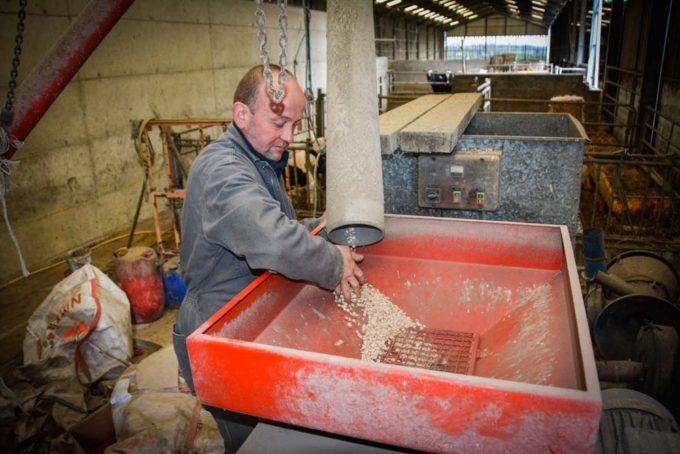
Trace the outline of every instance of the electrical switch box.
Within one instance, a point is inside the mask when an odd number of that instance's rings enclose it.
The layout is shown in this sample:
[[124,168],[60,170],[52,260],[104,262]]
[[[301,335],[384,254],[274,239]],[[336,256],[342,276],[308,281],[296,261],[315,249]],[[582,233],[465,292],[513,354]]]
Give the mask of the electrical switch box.
[[493,211],[498,209],[500,194],[500,166],[502,150],[498,149],[463,149],[448,155],[435,154],[418,156],[418,205],[425,208],[438,208],[483,211]]

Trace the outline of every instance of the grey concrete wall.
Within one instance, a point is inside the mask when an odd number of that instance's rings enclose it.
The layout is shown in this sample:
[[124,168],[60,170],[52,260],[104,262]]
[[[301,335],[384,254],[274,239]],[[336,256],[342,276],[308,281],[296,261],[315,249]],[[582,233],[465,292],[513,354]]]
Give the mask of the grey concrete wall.
[[[492,82],[491,92],[492,98],[499,98],[547,100],[554,96],[567,95],[581,95],[587,102],[598,102],[602,93],[588,89],[581,76],[576,74],[560,75],[516,72],[512,73],[458,74],[462,69],[461,61],[443,60],[390,60],[389,69],[392,74],[394,85],[394,93],[432,93],[431,86],[427,83],[426,72],[430,69],[437,72],[451,71],[454,75],[453,84],[453,92],[471,92],[488,77]],[[492,111],[501,112],[547,112],[547,103],[494,101],[492,105]],[[466,70],[471,73],[487,66],[488,61],[475,60],[466,62]],[[585,110],[587,119],[594,119],[597,114],[596,106],[586,106]]]
[[[491,79],[491,98],[499,98],[547,100],[554,96],[567,95],[574,95],[581,96],[588,102],[598,102],[601,95],[600,91],[590,90],[579,75],[525,74],[521,73],[505,74],[492,74],[474,75],[470,74],[458,75],[454,78],[454,91],[459,92],[470,91],[487,77]],[[521,102],[505,102],[497,101],[492,103],[491,110],[497,112],[547,112],[547,105],[543,103]],[[596,108],[586,106],[586,117],[591,118],[596,115]]]
[[417,60],[442,59],[445,36],[444,28],[433,25],[428,25],[402,17],[381,14],[375,17],[376,56],[384,56],[396,60]]
[[[7,196],[9,216],[30,268],[49,262],[76,247],[97,241],[113,233],[129,228],[143,176],[130,137],[130,121],[151,116],[166,118],[229,115],[233,90],[241,75],[259,61],[254,20],[254,2],[242,0],[137,0],[81,69],[29,136],[23,149],[13,157],[21,163],[12,178],[17,185]],[[29,6],[20,72],[20,80],[35,66],[86,4],[88,0],[33,0]],[[0,91],[3,105],[7,86],[16,25],[16,1],[0,0]],[[313,90],[326,87],[326,14],[314,11],[312,15],[312,60]],[[0,225],[0,283],[18,274],[20,269],[5,227]],[[291,63],[304,34],[302,8],[288,7],[289,42],[288,53]],[[266,12],[272,61],[278,61],[277,6],[266,4]],[[299,79],[304,80],[305,48],[304,42],[297,57]],[[141,215],[143,219],[151,216],[146,202]]]

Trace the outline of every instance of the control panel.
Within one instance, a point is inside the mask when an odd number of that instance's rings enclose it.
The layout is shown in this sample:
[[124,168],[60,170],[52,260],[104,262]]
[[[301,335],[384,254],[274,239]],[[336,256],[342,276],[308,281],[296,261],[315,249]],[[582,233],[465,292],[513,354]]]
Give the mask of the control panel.
[[420,207],[484,211],[493,211],[498,209],[500,190],[500,162],[502,153],[501,149],[464,149],[447,155],[435,154],[418,156],[418,203]]

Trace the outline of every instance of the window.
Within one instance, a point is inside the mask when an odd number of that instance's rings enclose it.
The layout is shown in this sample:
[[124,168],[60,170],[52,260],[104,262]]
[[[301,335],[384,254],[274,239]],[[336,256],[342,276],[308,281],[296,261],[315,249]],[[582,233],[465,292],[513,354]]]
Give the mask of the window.
[[502,54],[514,54],[517,62],[527,63],[545,61],[549,42],[549,35],[509,35],[507,36],[469,36],[465,37],[455,36],[447,36],[446,41],[445,55],[447,60],[462,60],[464,43],[465,61],[476,60],[488,61],[492,56]]

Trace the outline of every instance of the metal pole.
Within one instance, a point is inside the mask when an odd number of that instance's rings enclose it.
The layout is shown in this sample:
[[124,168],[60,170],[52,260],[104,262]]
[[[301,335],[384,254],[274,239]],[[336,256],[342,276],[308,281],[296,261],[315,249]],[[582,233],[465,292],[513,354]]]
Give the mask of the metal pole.
[[[38,64],[17,89],[14,107],[14,117],[9,129],[10,133],[21,141],[25,139],[80,68],[130,6],[134,0],[92,0],[70,26],[44,59]],[[12,146],[5,155],[5,159],[10,159],[16,151]]]
[[591,89],[597,89],[599,82],[600,43],[601,36],[602,6],[602,0],[594,0],[593,5],[590,38],[590,43],[588,59],[587,74],[588,85],[589,85]]
[[[585,42],[586,20],[587,4],[587,0],[580,0],[580,13],[578,23],[578,36],[577,59],[576,64],[578,66],[584,63],[584,57],[586,44]],[[593,7],[593,15],[595,15],[595,7]],[[593,33],[592,27],[590,32]]]

